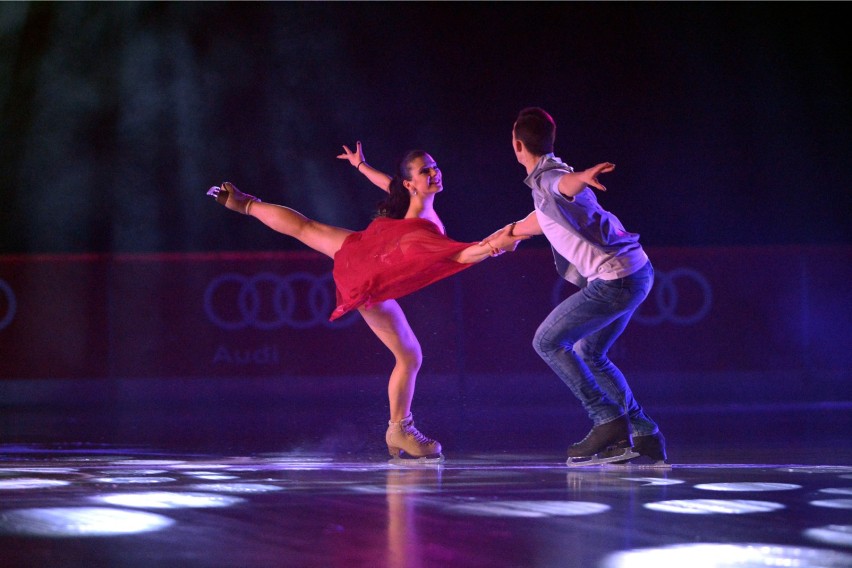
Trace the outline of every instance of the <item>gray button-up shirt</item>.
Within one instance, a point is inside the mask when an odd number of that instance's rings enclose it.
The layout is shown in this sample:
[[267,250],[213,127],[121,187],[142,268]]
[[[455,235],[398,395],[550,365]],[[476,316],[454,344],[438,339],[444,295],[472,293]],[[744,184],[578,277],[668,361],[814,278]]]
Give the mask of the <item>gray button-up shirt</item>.
[[587,187],[571,199],[558,192],[559,178],[574,170],[551,153],[543,156],[524,182],[532,189],[532,194],[539,223],[552,248],[557,270],[562,277],[581,288],[593,279],[611,280],[628,276],[645,265],[649,259],[639,243],[639,234],[627,232],[617,217],[600,206],[592,189]]

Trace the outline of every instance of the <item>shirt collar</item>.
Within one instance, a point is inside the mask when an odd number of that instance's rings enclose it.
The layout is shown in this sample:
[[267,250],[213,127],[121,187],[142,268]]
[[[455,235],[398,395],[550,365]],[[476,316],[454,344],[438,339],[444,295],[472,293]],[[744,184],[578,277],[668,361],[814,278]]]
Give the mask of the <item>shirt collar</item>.
[[555,159],[555,155],[552,153],[549,153],[542,155],[536,165],[527,177],[525,178],[524,183],[529,187],[534,188],[534,178],[541,173],[544,167],[544,164],[550,160]]

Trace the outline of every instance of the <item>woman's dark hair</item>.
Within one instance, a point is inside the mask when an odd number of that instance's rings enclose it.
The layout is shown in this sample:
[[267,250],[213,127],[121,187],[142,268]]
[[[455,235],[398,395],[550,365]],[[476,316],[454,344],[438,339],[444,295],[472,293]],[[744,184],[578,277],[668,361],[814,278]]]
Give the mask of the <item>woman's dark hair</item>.
[[538,107],[529,107],[520,111],[513,130],[516,139],[522,141],[531,153],[538,156],[542,156],[553,152],[556,130],[556,124],[552,117],[545,111]]
[[407,212],[410,202],[410,194],[403,184],[404,180],[411,180],[411,175],[409,169],[410,163],[417,158],[422,158],[428,154],[424,151],[420,150],[411,150],[400,160],[396,172],[389,185],[388,197],[378,204],[377,216],[382,217],[382,216],[395,219],[402,219]]

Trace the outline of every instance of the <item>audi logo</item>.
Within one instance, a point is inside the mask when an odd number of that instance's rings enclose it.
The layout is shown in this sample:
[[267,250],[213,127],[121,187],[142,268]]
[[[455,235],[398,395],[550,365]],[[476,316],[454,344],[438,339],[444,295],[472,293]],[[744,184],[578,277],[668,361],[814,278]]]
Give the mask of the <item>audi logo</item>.
[[[679,325],[692,325],[704,319],[711,309],[713,299],[711,285],[703,274],[694,269],[682,267],[665,272],[656,269],[654,285],[648,297],[632,317],[633,321],[652,326],[667,322]],[[554,287],[552,297],[554,306],[562,301],[562,289],[566,283],[559,277]]]
[[0,331],[10,324],[14,318],[17,307],[16,297],[10,285],[4,280],[0,278],[0,295],[3,299],[0,303],[0,310],[5,309],[5,314],[0,315]]
[[274,330],[285,326],[297,329],[305,329],[319,325],[330,326],[350,325],[357,319],[352,313],[331,323],[328,319],[336,304],[335,288],[331,273],[321,275],[299,272],[283,275],[264,272],[251,276],[235,273],[220,274],[211,280],[204,293],[204,308],[209,321],[221,329],[237,330],[249,327],[262,330]]

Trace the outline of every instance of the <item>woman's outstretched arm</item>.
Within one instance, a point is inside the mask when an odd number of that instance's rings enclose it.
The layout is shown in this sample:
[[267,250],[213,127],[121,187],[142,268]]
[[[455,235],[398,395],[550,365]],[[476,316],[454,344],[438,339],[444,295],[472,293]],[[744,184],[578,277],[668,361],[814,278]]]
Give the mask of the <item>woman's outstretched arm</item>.
[[480,242],[465,249],[455,256],[453,260],[465,264],[476,263],[492,256],[498,256],[504,252],[516,250],[519,241],[529,238],[528,236],[511,235],[511,225],[507,225]]
[[361,173],[365,175],[372,183],[384,191],[389,192],[391,177],[366,163],[363,152],[361,142],[357,140],[355,152],[351,150],[347,145],[342,145],[344,152],[336,157],[339,159],[345,159]]

